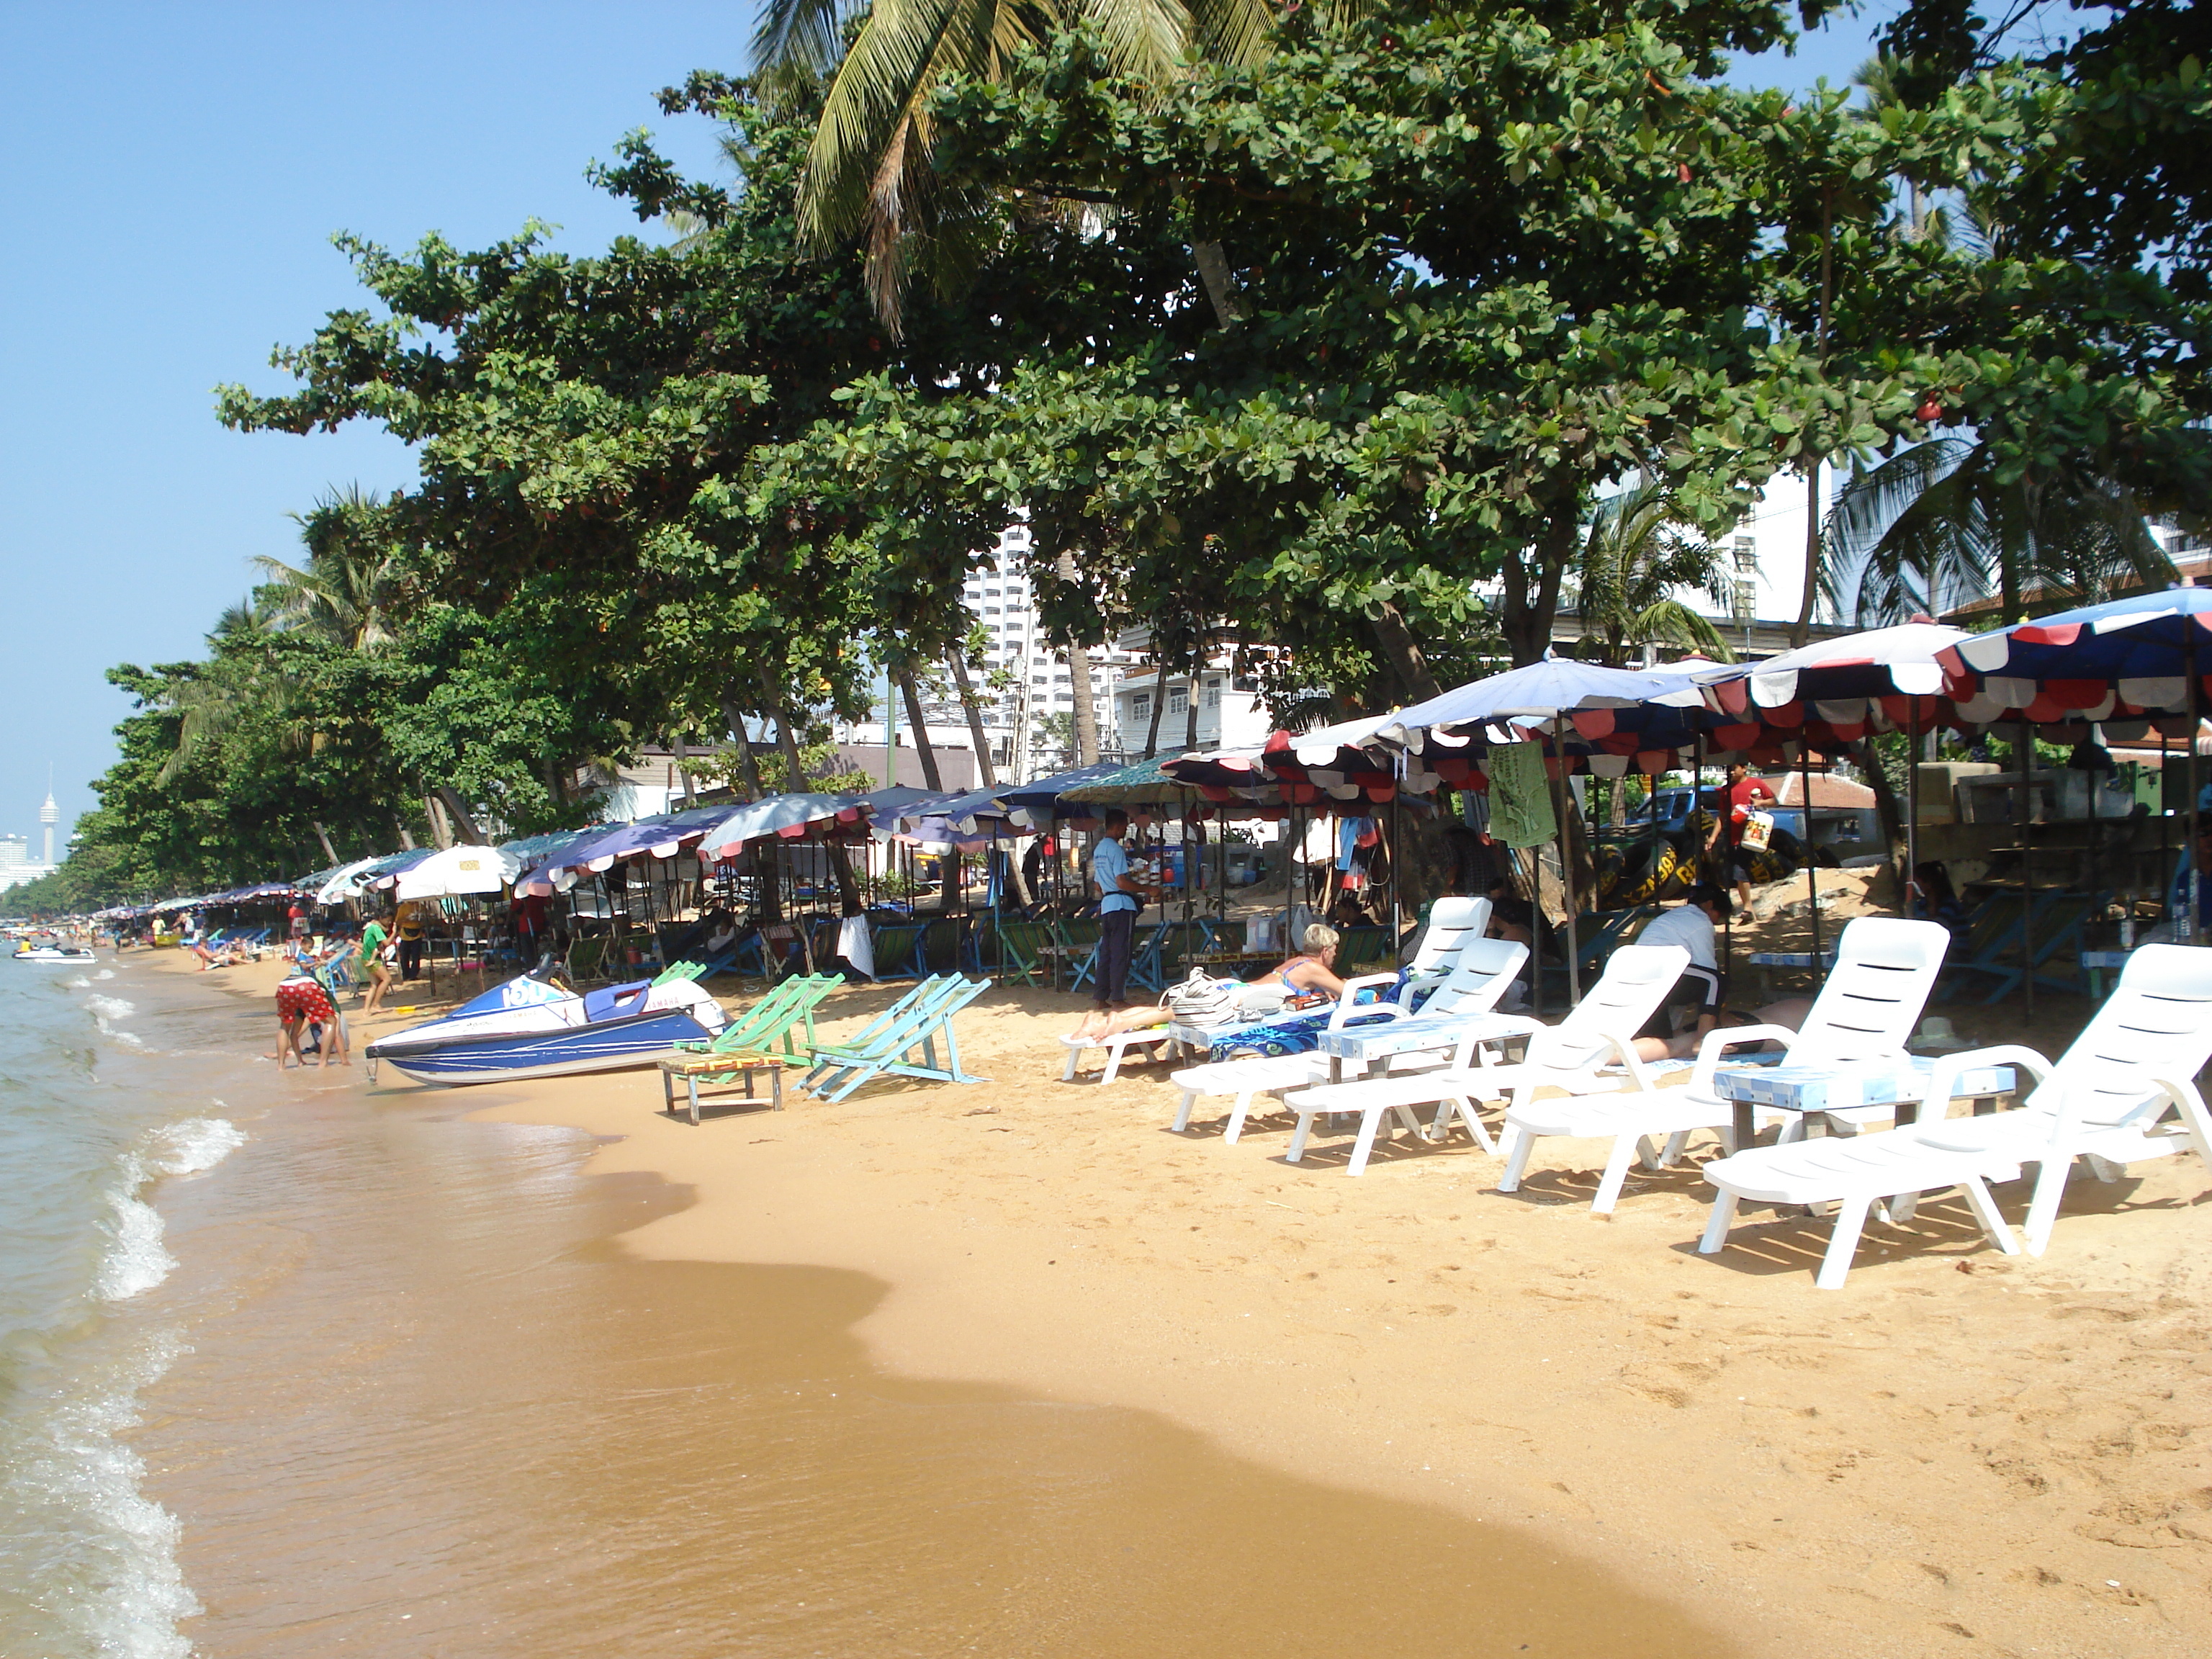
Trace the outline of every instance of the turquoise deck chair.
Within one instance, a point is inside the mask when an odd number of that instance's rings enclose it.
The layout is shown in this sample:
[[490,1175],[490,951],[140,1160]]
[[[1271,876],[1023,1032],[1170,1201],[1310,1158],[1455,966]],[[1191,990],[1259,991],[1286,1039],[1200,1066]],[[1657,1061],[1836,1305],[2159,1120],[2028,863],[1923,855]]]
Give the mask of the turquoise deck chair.
[[989,1080],[967,1073],[960,1061],[951,1017],[991,987],[988,980],[969,981],[956,975],[931,980],[873,1022],[860,1035],[842,1043],[824,1045],[816,1050],[814,1066],[799,1085],[831,1104],[844,1099],[864,1083],[884,1074],[967,1084]]

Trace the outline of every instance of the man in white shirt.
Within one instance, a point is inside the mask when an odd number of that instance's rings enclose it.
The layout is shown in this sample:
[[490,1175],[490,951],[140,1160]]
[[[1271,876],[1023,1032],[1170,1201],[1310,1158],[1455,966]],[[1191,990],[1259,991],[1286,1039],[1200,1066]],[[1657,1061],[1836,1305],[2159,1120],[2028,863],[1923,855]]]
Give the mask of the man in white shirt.
[[1700,1000],[1695,1027],[1678,1036],[1672,1032],[1670,1010],[1663,1006],[1638,1036],[1637,1054],[1645,1060],[1693,1057],[1704,1036],[1717,1027],[1722,1010],[1724,982],[1717,964],[1715,930],[1729,920],[1733,910],[1726,890],[1709,882],[1693,888],[1684,905],[1663,911],[1646,925],[1636,939],[1637,945],[1677,945],[1687,951],[1691,960],[1679,983],[1680,992],[1698,994]]
[[1094,973],[1094,1002],[1096,1013],[1103,1014],[1126,1006],[1126,982],[1132,959],[1134,925],[1146,902],[1158,894],[1133,872],[1120,838],[1127,830],[1127,815],[1117,810],[1107,812],[1091,860],[1091,875],[1099,892],[1101,932]]

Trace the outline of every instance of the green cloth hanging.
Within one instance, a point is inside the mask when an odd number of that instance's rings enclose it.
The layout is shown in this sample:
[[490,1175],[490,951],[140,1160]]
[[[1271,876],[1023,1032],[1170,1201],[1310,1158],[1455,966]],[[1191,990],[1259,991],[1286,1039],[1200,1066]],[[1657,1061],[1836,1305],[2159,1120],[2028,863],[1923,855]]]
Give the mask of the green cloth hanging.
[[1510,848],[1523,848],[1546,844],[1557,838],[1558,826],[1540,742],[1526,742],[1491,747],[1486,763],[1491,783],[1491,836]]

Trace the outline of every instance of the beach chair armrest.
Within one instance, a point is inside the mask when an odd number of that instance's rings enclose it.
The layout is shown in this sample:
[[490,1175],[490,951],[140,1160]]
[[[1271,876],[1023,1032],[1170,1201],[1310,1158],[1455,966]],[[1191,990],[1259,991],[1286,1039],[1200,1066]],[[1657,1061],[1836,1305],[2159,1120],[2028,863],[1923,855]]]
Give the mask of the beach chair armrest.
[[1757,1042],[1778,1042],[1787,1054],[1802,1033],[1787,1027],[1772,1024],[1717,1028],[1702,1038],[1688,1089],[1700,1099],[1715,1098],[1714,1079],[1724,1050]]
[[1955,1086],[1955,1079],[1965,1072],[1986,1066],[2008,1065],[2027,1072],[2038,1086],[2049,1078],[2054,1064],[2039,1052],[2021,1045],[2008,1044],[1961,1052],[1940,1058],[1933,1069],[1927,1094],[1918,1114],[1920,1122],[1936,1122],[1948,1113]]

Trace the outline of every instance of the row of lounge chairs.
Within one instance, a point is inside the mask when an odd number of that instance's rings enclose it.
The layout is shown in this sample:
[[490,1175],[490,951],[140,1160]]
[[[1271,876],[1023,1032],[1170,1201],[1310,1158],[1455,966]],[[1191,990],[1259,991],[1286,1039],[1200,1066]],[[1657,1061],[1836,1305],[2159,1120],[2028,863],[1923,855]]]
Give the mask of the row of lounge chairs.
[[[1905,1051],[1953,944],[1948,931],[1932,922],[1861,918],[1844,929],[1837,964],[1801,1028],[1725,1027],[1705,1039],[1686,1087],[1663,1089],[1633,1049],[1635,1034],[1662,1003],[1688,960],[1678,946],[1618,947],[1587,997],[1556,1026],[1491,1012],[1482,999],[1502,975],[1495,940],[1468,949],[1420,1012],[1390,1010],[1364,1035],[1334,1021],[1322,1054],[1222,1062],[1176,1073],[1178,1130],[1201,1095],[1233,1094],[1227,1138],[1236,1139],[1255,1094],[1279,1094],[1297,1121],[1286,1161],[1299,1162],[1320,1117],[1358,1117],[1348,1173],[1359,1175],[1384,1124],[1395,1121],[1426,1142],[1464,1127],[1477,1145],[1504,1153],[1501,1192],[1518,1189],[1539,1140],[1553,1137],[1606,1140],[1610,1149],[1591,1207],[1611,1211],[1633,1161],[1657,1170],[1676,1162],[1694,1133],[1717,1134],[1727,1154],[1702,1170],[1718,1194],[1699,1249],[1719,1251],[1741,1202],[1837,1208],[1836,1224],[1815,1284],[1841,1286],[1867,1218],[1878,1206],[1899,1220],[1928,1193],[1961,1190],[1992,1245],[2010,1254],[2022,1246],[2000,1217],[1988,1186],[2038,1169],[2024,1230],[2029,1253],[2047,1248],[2069,1172],[2080,1160],[2105,1180],[2127,1164],[2191,1148],[2212,1164],[2212,1124],[2194,1080],[2212,1054],[2212,953],[2159,945],[2139,948],[2090,1025],[2057,1062],[2014,1044],[1920,1061]],[[1779,1059],[1790,1077],[1839,1079],[1844,1087],[1805,1109],[1746,1099],[1723,1075]],[[1330,1080],[1347,1052],[1389,1066],[1378,1076]],[[2012,1082],[2008,1067],[2033,1080],[2015,1110],[1984,1113]],[[1503,1107],[1502,1136],[1494,1140],[1479,1108]],[[1954,1099],[1978,1097],[1974,1116],[1950,1118]],[[1779,1126],[1775,1145],[1751,1145],[1747,1133]],[[1730,1053],[1759,1043],[1780,1054]]]

